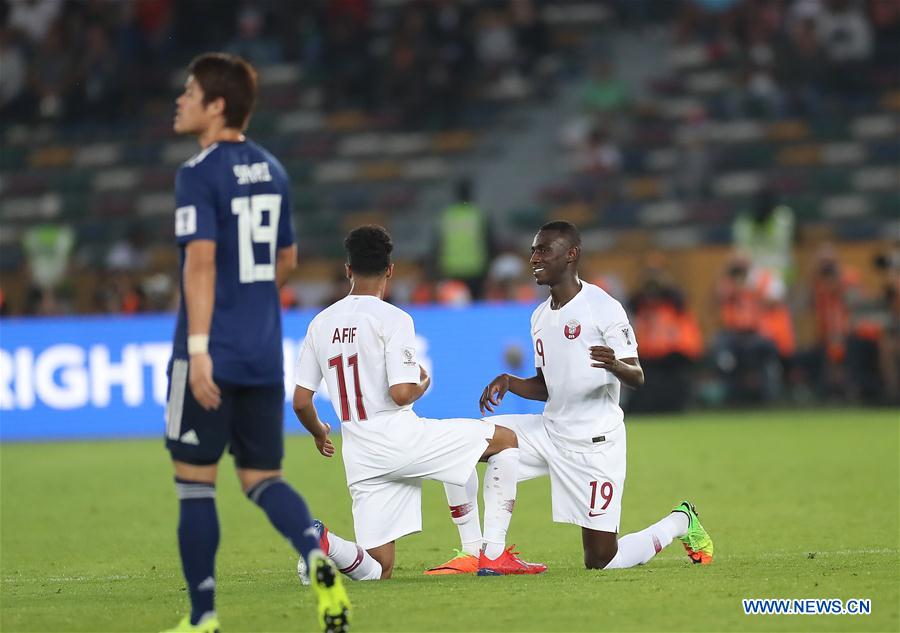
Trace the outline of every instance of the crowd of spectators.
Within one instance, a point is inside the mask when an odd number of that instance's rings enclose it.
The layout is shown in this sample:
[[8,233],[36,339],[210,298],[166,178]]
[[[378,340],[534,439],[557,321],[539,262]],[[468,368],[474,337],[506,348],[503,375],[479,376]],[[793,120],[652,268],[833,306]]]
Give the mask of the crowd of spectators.
[[[396,3],[386,12],[368,0],[330,0],[317,2],[218,0],[198,12],[196,3],[171,0],[8,0],[0,5],[0,122],[10,124],[105,122],[149,109],[158,119],[160,104],[171,92],[171,72],[199,50],[222,47],[259,65],[294,64],[324,110],[355,109],[411,127],[453,128],[477,97],[496,99],[542,89],[553,52],[540,1],[468,2],[441,0]],[[794,217],[767,189],[734,223],[734,252],[712,292],[718,324],[705,338],[680,286],[657,256],[649,258],[634,289],[622,289],[609,279],[594,279],[627,305],[635,325],[650,386],[628,403],[635,410],[679,410],[696,401],[757,402],[809,395],[821,398],[898,402],[900,343],[900,252],[883,253],[875,263],[880,287],[866,288],[856,271],[841,262],[834,249],[822,247],[811,276],[793,269]],[[877,87],[895,82],[900,49],[900,3],[871,0],[688,0],[667,4],[663,12],[650,0],[610,0],[606,4],[621,23],[645,26],[666,19],[678,48],[695,47],[723,73],[729,86],[684,115],[686,132],[677,139],[676,195],[687,200],[708,195],[711,157],[700,131],[712,119],[848,116],[868,110]],[[397,303],[463,305],[476,301],[511,301],[529,304],[545,296],[534,284],[525,258],[493,229],[490,210],[480,208],[472,182],[459,182],[455,203],[436,212],[432,256],[393,285],[391,299]],[[625,171],[628,136],[634,132],[637,99],[608,56],[600,55],[588,63],[581,97],[582,121],[564,134],[574,171],[581,175],[590,209],[603,209],[602,196],[628,195],[610,185]],[[131,313],[171,309],[176,291],[172,275],[144,273],[149,254],[138,230],[111,245],[92,301],[95,312]],[[35,227],[25,242],[33,284],[24,307],[27,314],[60,314],[73,310],[66,272],[73,245],[67,227]],[[283,294],[285,308],[320,306],[344,294],[347,281],[338,275],[311,305],[289,285]],[[815,317],[815,344],[808,348],[796,344],[793,321],[802,313]],[[664,94],[683,89],[664,76],[654,88]],[[809,297],[803,304],[788,300],[797,295]]]
[[417,1],[384,6],[370,0],[273,0],[263,3],[246,0],[129,0],[5,0],[0,6],[0,118],[7,123],[106,121],[158,106],[160,97],[171,94],[170,73],[199,51],[215,48],[239,54],[258,66],[285,64],[296,66],[308,86],[316,87],[318,104],[327,109],[355,109],[402,122],[404,127],[427,126],[441,128],[456,125],[473,96],[501,98],[531,91],[534,80],[545,71],[550,48],[546,26],[533,0],[476,3],[451,0]]

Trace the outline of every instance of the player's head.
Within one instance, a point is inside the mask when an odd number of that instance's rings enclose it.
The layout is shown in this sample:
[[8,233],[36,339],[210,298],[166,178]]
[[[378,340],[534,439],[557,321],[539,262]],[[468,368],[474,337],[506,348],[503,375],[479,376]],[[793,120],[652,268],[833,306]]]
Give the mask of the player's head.
[[257,73],[249,63],[238,56],[222,53],[205,53],[195,58],[189,65],[189,74],[183,94],[177,99],[177,112],[173,129],[180,134],[200,134],[215,126],[243,131],[246,127],[255,104],[257,92]]
[[581,240],[580,233],[576,225],[567,221],[555,221],[544,224],[540,229],[533,241],[530,261],[536,281],[540,285],[547,285],[552,286],[560,282],[568,275],[574,276],[577,272],[577,267],[581,249]]
[[393,250],[393,244],[390,234],[383,227],[376,225],[365,225],[352,230],[344,240],[344,245],[347,256],[347,269],[348,277],[358,277],[371,278],[390,277],[393,267],[391,260],[391,254]]

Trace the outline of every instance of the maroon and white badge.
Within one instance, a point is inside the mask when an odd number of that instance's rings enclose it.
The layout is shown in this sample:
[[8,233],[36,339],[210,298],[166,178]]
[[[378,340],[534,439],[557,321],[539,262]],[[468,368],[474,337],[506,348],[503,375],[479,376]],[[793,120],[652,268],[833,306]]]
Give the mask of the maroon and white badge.
[[569,321],[565,324],[564,330],[564,334],[566,338],[571,340],[576,338],[580,335],[581,329],[581,325],[578,321],[573,319]]

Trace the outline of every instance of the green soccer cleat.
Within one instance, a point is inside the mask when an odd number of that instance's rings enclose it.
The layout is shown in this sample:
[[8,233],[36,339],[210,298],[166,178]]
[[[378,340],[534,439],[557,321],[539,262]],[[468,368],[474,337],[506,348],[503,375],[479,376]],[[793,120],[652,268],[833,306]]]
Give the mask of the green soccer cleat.
[[713,560],[714,546],[711,538],[700,522],[696,509],[690,501],[683,501],[672,511],[685,513],[690,521],[687,532],[681,539],[685,549],[693,564],[711,564]]
[[217,617],[215,616],[203,618],[198,624],[194,625],[190,624],[190,615],[186,615],[174,628],[165,631],[162,633],[220,633],[221,626]]
[[319,552],[311,557],[310,566],[312,570],[310,577],[310,583],[316,595],[318,603],[318,619],[323,633],[346,633],[349,629],[349,617],[351,606],[348,596],[344,588],[342,579],[332,561]]

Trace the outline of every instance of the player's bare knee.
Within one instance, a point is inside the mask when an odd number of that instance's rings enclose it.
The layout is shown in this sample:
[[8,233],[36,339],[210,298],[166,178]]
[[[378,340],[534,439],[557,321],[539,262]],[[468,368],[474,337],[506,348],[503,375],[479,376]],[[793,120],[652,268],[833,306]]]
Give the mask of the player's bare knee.
[[237,473],[243,492],[246,494],[262,482],[269,480],[279,479],[282,474],[282,470],[263,470],[238,468]]
[[181,480],[215,484],[217,476],[217,465],[197,465],[179,461],[173,459],[173,464],[176,477]]
[[505,450],[511,448],[518,448],[518,439],[516,433],[512,430],[506,427],[495,425],[495,431],[483,456],[483,460]]

